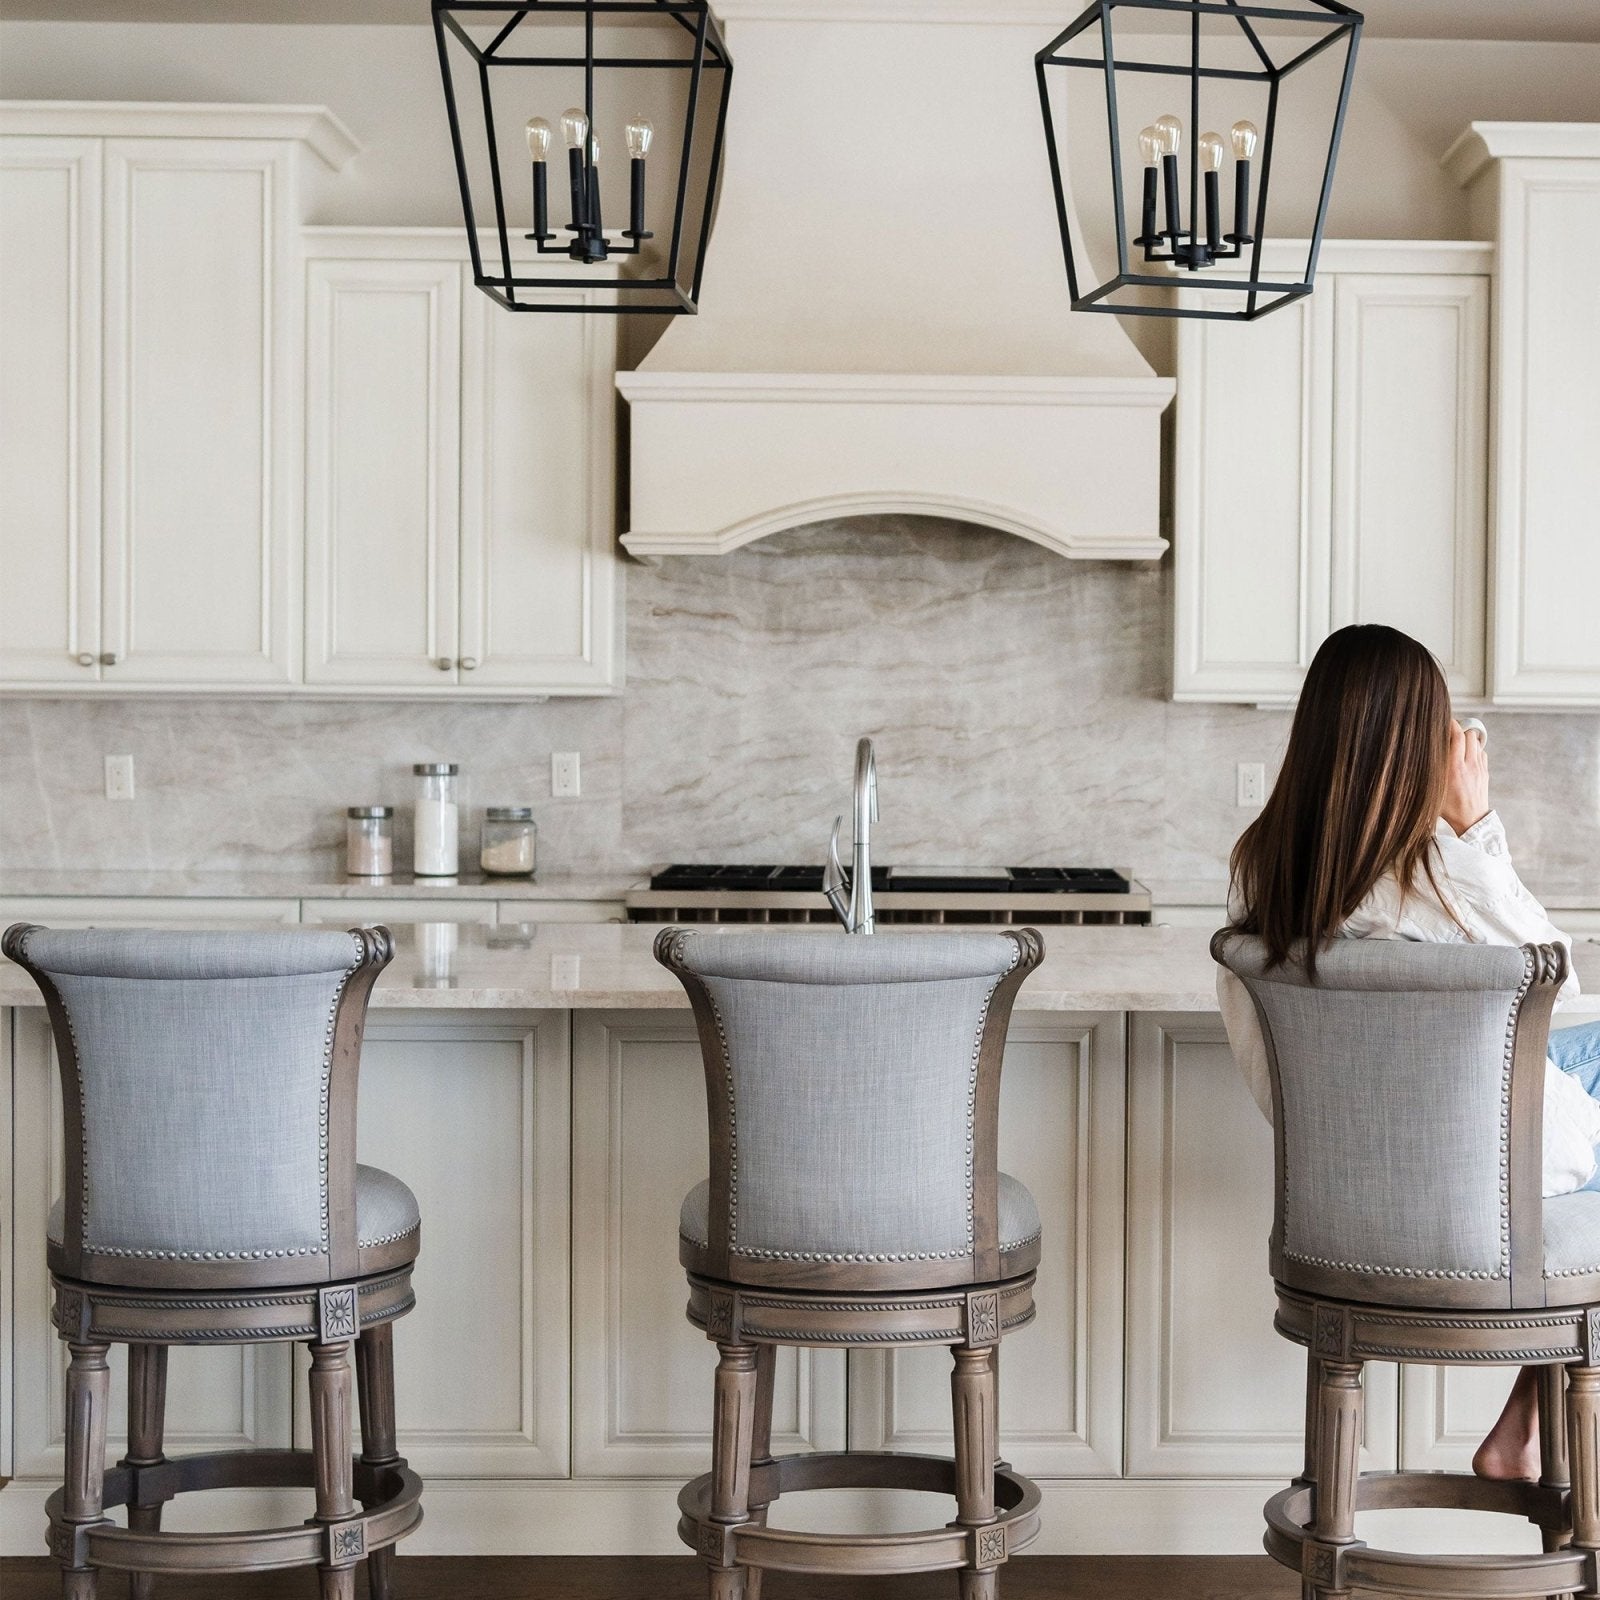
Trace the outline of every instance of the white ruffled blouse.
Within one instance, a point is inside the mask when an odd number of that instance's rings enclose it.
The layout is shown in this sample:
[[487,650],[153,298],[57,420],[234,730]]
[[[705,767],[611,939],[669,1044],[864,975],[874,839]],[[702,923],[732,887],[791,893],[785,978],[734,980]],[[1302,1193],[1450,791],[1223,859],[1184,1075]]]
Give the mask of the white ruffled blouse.
[[[1343,926],[1343,937],[1488,944],[1559,943],[1570,948],[1570,939],[1553,925],[1546,911],[1521,882],[1513,866],[1501,819],[1492,811],[1460,837],[1441,819],[1436,828],[1435,872],[1462,925],[1458,926],[1424,878],[1404,896],[1392,875],[1384,877]],[[1549,1197],[1581,1189],[1596,1174],[1596,1145],[1600,1143],[1600,1105],[1569,1075],[1547,1061],[1544,1101],[1543,1193]],[[1246,988],[1232,972],[1218,968],[1218,998],[1232,1051],[1263,1114],[1272,1118],[1270,1073],[1260,1025]],[[1579,994],[1577,978],[1570,971],[1556,1004]]]

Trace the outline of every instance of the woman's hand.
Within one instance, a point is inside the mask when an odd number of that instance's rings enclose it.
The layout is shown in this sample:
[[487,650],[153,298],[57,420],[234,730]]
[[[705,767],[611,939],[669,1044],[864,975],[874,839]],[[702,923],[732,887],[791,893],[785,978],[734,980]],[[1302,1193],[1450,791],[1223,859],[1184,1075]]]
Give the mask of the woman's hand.
[[1459,837],[1489,813],[1487,760],[1485,740],[1475,731],[1469,734],[1452,719],[1446,791],[1440,814]]

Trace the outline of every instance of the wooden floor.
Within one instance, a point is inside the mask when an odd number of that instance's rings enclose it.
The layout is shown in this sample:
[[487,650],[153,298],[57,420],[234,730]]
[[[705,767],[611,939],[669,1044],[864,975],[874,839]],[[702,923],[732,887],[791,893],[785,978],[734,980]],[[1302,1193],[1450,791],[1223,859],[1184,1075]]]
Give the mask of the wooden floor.
[[[401,1558],[396,1562],[395,1600],[702,1600],[706,1592],[704,1569],[694,1558]],[[1190,1558],[1124,1557],[1019,1557],[1006,1568],[1000,1585],[1004,1600],[1278,1600],[1299,1600],[1299,1581],[1264,1556]],[[956,1600],[955,1574],[855,1581],[780,1574],[766,1579],[762,1600]],[[314,1600],[318,1587],[311,1571],[289,1571],[220,1581],[209,1577],[162,1579],[156,1585],[158,1600]],[[59,1571],[49,1560],[0,1559],[0,1594],[7,1600],[56,1600],[60,1593]],[[102,1600],[125,1600],[127,1580],[110,1572],[101,1581]]]

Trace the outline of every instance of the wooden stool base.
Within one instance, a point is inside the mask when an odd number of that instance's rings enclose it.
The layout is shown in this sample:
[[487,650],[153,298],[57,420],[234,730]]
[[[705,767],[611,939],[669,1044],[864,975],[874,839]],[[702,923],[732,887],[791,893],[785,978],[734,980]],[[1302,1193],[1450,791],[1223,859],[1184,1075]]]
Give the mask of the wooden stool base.
[[[366,1508],[342,1520],[259,1531],[212,1533],[123,1529],[108,1521],[74,1524],[63,1519],[65,1490],[58,1490],[47,1500],[52,1554],[64,1565],[81,1569],[105,1568],[152,1574],[251,1571],[298,1566],[353,1568],[362,1557],[387,1548],[416,1528],[422,1519],[421,1480],[402,1460],[375,1466],[353,1462],[354,1491]],[[244,1450],[174,1458],[152,1466],[120,1466],[104,1473],[103,1507],[158,1505],[183,1492],[218,1488],[313,1488],[315,1477],[313,1453],[299,1450]]]
[[[807,1573],[878,1575],[960,1569],[990,1573],[1035,1539],[1040,1529],[1038,1486],[1005,1466],[994,1470],[995,1520],[972,1528],[956,1525],[896,1534],[864,1535],[812,1533],[770,1528],[754,1517],[733,1525],[712,1520],[713,1475],[708,1473],[688,1483],[679,1495],[679,1537],[715,1568],[745,1567]],[[767,1512],[782,1493],[825,1488],[894,1488],[957,1495],[956,1463],[942,1456],[880,1453],[820,1453],[769,1458],[750,1468],[750,1501]]]
[[[1358,1540],[1340,1544],[1318,1539],[1312,1531],[1313,1488],[1297,1483],[1267,1502],[1265,1548],[1276,1561],[1296,1572],[1313,1588],[1342,1594],[1348,1590],[1394,1597],[1492,1596],[1499,1600],[1537,1600],[1554,1595],[1589,1592],[1594,1552],[1568,1548],[1540,1554],[1480,1555],[1427,1555],[1381,1550]],[[1356,1483],[1355,1510],[1440,1509],[1483,1511],[1520,1516],[1559,1538],[1568,1526],[1568,1496],[1562,1488],[1525,1481],[1492,1481],[1461,1473],[1378,1472],[1361,1474]]]

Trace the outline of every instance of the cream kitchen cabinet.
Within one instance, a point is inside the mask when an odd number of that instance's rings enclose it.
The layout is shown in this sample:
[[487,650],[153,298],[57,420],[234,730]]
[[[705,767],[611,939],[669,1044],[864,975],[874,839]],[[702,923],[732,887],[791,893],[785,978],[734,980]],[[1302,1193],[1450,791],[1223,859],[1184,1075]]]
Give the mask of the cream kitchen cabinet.
[[1315,294],[1252,325],[1196,320],[1180,325],[1175,495],[1175,588],[1174,699],[1259,702],[1292,699],[1313,653],[1330,630],[1354,622],[1387,622],[1419,637],[1439,656],[1455,695],[1473,701],[1485,694],[1490,275],[1493,249],[1475,244],[1325,243]]
[[324,111],[289,107],[206,107],[20,102],[0,107],[0,337],[8,356],[0,372],[0,475],[7,501],[0,518],[0,688],[272,689],[300,675],[298,152],[307,148],[335,167],[355,151],[347,132]]
[[1600,269],[1600,124],[1474,124],[1447,154],[1446,166],[1471,192],[1474,227],[1498,241],[1495,346],[1498,427],[1495,448],[1493,695],[1497,703],[1566,706],[1600,706],[1600,631],[1595,624],[1595,595],[1600,589],[1600,547],[1593,536],[1600,484]]
[[[306,682],[347,692],[470,693],[489,696],[605,693],[619,687],[617,608],[621,581],[614,549],[614,318],[568,314],[514,314],[498,308],[472,286],[464,239],[454,230],[309,230],[306,522]],[[592,293],[575,274],[568,303],[581,306]]]

